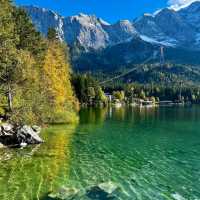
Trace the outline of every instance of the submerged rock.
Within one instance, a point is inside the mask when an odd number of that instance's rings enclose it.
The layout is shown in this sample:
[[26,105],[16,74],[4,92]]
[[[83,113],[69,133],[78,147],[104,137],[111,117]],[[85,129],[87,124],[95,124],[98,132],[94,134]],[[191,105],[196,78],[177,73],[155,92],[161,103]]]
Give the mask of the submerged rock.
[[185,198],[178,193],[173,193],[175,194],[172,194],[173,199],[176,200],[187,200]]
[[114,183],[109,181],[109,182],[102,183],[98,185],[99,187],[100,188],[109,194],[111,194],[117,190],[118,188],[118,186],[114,184]]
[[118,195],[119,189],[119,187],[115,184],[111,182],[105,182],[89,188],[85,190],[86,189],[80,189],[64,187],[60,188],[57,192],[48,194],[48,200],[78,200],[82,199],[93,200],[116,200]]
[[55,193],[52,193],[48,195],[49,199],[54,200],[70,200],[74,199],[78,196],[79,190],[75,189],[77,188],[73,188],[61,187],[63,188],[59,189],[59,191]]
[[41,130],[40,127],[35,126],[33,127],[25,125],[23,126],[14,126],[11,124],[4,124],[0,126],[0,143],[7,146],[19,146],[23,147],[29,144],[38,144],[43,142],[43,140],[39,137],[38,133],[39,134]]
[[96,186],[94,186],[87,190],[87,195],[90,199],[97,200],[111,200],[116,199],[115,193],[116,193],[119,188],[118,186],[111,182],[104,182],[106,183],[102,183]]

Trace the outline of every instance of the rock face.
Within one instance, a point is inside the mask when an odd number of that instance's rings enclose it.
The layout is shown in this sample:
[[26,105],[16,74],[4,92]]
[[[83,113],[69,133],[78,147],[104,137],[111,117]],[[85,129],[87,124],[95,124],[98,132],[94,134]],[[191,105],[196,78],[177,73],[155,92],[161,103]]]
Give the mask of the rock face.
[[87,52],[91,49],[96,50],[104,48],[110,45],[114,45],[132,39],[130,38],[138,37],[137,31],[134,27],[133,23],[127,20],[122,20],[112,25],[99,18],[94,15],[88,15],[81,13],[77,15],[68,17],[62,17],[55,13],[50,10],[30,6],[23,7],[31,18],[34,24],[36,25],[37,29],[45,35],[47,34],[49,28],[55,28],[57,31],[61,39],[64,40],[71,46],[78,43],[80,46],[84,47]]
[[6,146],[19,146],[23,147],[29,144],[38,144],[43,142],[43,141],[39,136],[38,134],[40,133],[40,127],[36,126],[33,126],[33,127],[25,125],[20,127],[16,127],[10,124],[4,124],[0,126],[0,143]]
[[30,15],[33,22],[36,26],[39,31],[45,35],[47,35],[49,27],[50,28],[55,28],[57,31],[58,35],[60,39],[60,40],[64,40],[63,23],[63,17],[54,12],[50,10],[33,6],[30,6],[26,7],[22,7],[26,9],[29,15]]

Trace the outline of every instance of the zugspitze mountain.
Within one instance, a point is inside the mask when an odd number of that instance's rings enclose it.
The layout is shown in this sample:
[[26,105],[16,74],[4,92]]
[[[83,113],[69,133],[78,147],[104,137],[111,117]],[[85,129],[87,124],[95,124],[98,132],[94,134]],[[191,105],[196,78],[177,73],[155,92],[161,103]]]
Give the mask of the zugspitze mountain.
[[101,49],[110,46],[129,41],[139,37],[146,42],[159,43],[168,46],[178,46],[183,47],[187,45],[187,48],[200,49],[200,2],[194,2],[189,6],[177,11],[167,8],[162,9],[154,14],[145,14],[133,21],[125,20],[121,20],[114,24],[110,24],[99,18],[94,15],[79,14],[79,15],[67,17],[63,17],[50,10],[45,9],[32,6],[28,6],[24,7],[27,12],[40,32],[46,35],[49,28],[55,28],[59,35],[60,39],[65,40],[70,46],[77,42],[86,49]]

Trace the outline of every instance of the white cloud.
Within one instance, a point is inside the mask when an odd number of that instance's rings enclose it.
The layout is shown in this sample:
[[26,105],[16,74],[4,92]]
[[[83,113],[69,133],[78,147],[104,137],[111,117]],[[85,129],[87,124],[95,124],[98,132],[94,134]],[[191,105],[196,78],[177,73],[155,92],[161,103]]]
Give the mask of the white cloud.
[[168,0],[168,5],[172,8],[176,10],[180,9],[187,6],[196,1],[200,1],[200,0]]

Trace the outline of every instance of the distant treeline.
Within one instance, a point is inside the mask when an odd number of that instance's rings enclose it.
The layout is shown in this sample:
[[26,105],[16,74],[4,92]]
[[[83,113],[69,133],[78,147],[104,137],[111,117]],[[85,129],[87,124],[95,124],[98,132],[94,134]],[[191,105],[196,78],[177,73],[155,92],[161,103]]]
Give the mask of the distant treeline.
[[[111,94],[117,91],[123,91],[126,98],[134,97],[139,98],[146,99],[150,97],[154,97],[158,100],[185,101],[183,102],[189,101],[193,103],[200,103],[200,85],[199,87],[200,79],[200,70],[197,66],[195,67],[190,66],[181,64],[166,64],[162,66],[158,64],[147,64],[143,65],[133,65],[131,69],[130,65],[128,68],[121,68],[121,70],[110,72],[104,72],[100,71],[91,73],[92,75],[102,88],[104,92]],[[126,75],[116,79],[111,78],[116,77],[124,73]],[[135,68],[135,70],[128,74],[125,73]]]
[[195,103],[199,104],[200,102],[200,87],[196,86],[192,86],[184,85],[185,84],[180,82],[180,84],[174,85],[151,84],[142,84],[136,83],[122,84],[114,84],[110,83],[109,85],[105,86],[104,85],[104,90],[112,95],[113,91],[124,91],[126,97],[130,99],[131,97],[145,99],[154,97],[156,101],[165,101],[163,100],[178,101]]
[[[118,99],[121,101],[125,101],[130,102],[132,98],[149,99],[153,99],[156,101],[163,101],[167,100],[175,102],[189,102],[193,103],[198,104],[200,103],[200,87],[193,85],[188,85],[181,81],[173,84],[164,84],[160,83],[142,84],[136,82],[130,83],[124,83],[119,80],[111,81],[101,85],[101,81],[98,80],[97,76],[93,76],[89,73],[82,74],[78,73],[79,74],[73,74],[72,82],[76,93],[80,103],[90,105],[97,105],[100,103],[106,104],[108,100],[105,95],[106,92],[108,96],[109,95],[113,95],[113,97]],[[109,78],[106,76],[105,80]]]

